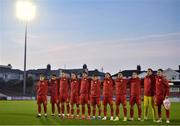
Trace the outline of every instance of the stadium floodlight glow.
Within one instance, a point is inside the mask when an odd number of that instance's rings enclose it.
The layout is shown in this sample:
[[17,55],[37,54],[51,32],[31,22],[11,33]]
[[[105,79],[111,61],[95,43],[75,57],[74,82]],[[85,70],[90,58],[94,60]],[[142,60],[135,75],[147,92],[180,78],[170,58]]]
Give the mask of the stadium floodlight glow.
[[35,16],[36,8],[32,1],[30,0],[18,0],[16,4],[16,14],[17,18],[23,21],[29,21],[33,20]]

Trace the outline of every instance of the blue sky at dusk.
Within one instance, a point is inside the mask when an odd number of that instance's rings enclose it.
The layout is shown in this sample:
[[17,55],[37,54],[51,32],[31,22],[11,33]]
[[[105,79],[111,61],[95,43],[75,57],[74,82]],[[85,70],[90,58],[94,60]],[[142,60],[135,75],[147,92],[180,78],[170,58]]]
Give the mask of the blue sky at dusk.
[[[32,0],[36,6],[37,13],[35,19],[28,24],[28,36],[27,69],[46,67],[47,63],[51,64],[53,69],[62,68],[66,65],[66,68],[80,68],[85,62],[90,69],[101,69],[102,66],[105,70],[114,73],[124,69],[135,69],[138,64],[142,65],[142,69],[146,69],[149,67],[156,69],[160,67],[164,69],[169,67],[177,69],[180,62],[180,0]],[[15,13],[15,6],[16,0],[0,0],[0,63],[5,65],[10,63],[15,68],[23,69],[24,34],[25,26],[22,22],[17,19]]]

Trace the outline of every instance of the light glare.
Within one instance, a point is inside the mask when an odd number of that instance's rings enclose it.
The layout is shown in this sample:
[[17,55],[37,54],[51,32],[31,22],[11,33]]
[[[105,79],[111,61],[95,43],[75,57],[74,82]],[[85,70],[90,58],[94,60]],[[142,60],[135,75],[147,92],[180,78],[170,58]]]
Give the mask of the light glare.
[[29,21],[33,20],[33,19],[35,16],[36,7],[35,6],[31,1],[27,0],[18,0],[16,4],[16,15],[18,19],[25,21]]

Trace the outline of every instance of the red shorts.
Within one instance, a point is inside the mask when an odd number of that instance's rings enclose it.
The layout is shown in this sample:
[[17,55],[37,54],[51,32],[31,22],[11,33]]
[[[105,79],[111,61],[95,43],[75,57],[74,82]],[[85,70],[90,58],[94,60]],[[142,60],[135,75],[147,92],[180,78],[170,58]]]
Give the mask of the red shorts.
[[106,104],[113,105],[113,101],[111,96],[104,96],[103,99],[103,105],[108,105]]
[[123,106],[126,106],[126,95],[117,95],[116,98],[116,105],[120,105],[121,102]]
[[55,104],[56,103],[57,105],[58,101],[58,96],[51,96],[50,99],[51,104]]
[[66,95],[60,95],[59,98],[59,102],[61,103],[68,102],[68,96]]
[[100,97],[91,97],[91,99],[90,100],[92,105],[100,105]]
[[83,104],[88,104],[89,98],[87,94],[81,94],[80,97],[80,104],[85,105]]
[[133,106],[136,102],[137,105],[141,105],[141,97],[139,96],[130,96],[130,105]]
[[155,103],[158,107],[159,106],[163,104],[164,97],[156,96],[155,99]]
[[41,96],[37,96],[37,104],[43,104],[41,103],[46,104],[47,104],[47,96],[43,96],[45,95]]
[[70,99],[70,103],[73,104],[79,104],[79,96],[71,96]]

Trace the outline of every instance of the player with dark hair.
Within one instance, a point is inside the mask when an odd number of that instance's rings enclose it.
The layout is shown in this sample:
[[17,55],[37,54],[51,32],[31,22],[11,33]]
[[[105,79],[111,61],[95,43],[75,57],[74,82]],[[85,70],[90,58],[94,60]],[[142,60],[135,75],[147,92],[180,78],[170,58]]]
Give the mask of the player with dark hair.
[[116,119],[115,117],[114,121],[118,121],[119,119],[119,111],[120,103],[122,104],[123,108],[124,116],[124,120],[122,121],[127,121],[127,114],[126,99],[126,90],[128,89],[126,89],[128,81],[126,78],[124,78],[122,73],[120,72],[119,72],[115,81],[115,85],[116,101]]
[[80,110],[79,105],[79,92],[80,94],[79,90],[80,86],[79,81],[77,77],[76,73],[71,73],[70,89],[70,99],[71,109],[71,113],[70,118],[74,118],[74,105],[76,105],[76,111],[77,109],[76,114],[76,118],[79,118],[79,114]]
[[56,115],[55,114],[55,104],[57,106],[58,112],[58,116],[60,116],[60,107],[58,98],[59,96],[59,83],[57,78],[55,74],[54,73],[51,77],[50,82],[49,80],[49,84],[50,96],[51,96],[50,99],[52,110],[52,116]]
[[36,87],[37,99],[38,109],[38,113],[37,117],[41,117],[41,106],[43,103],[44,111],[44,116],[47,117],[47,101],[48,87],[48,83],[46,79],[45,81],[45,77],[42,73],[40,76],[39,82],[38,80]]
[[147,114],[148,116],[148,107],[150,106],[152,110],[153,119],[154,123],[156,121],[155,118],[155,114],[156,116],[155,112],[156,112],[154,100],[155,92],[155,82],[156,84],[155,78],[155,74],[154,76],[153,71],[150,67],[147,71],[147,74],[144,79],[144,120],[147,120],[148,119]]
[[60,78],[60,82],[59,80],[60,84],[58,85],[60,85],[59,89],[60,95],[59,94],[59,99],[61,106],[62,116],[64,119],[65,115],[64,116],[65,107],[64,105],[66,102],[67,116],[69,116],[70,107],[69,104],[69,98],[68,100],[69,96],[69,81],[66,73],[63,71]]
[[133,72],[132,75],[132,77],[129,82],[130,84],[130,120],[133,121],[134,119],[134,104],[136,104],[138,109],[138,120],[141,121],[142,110],[141,107],[141,79],[138,77],[137,72]]
[[98,119],[101,119],[101,106],[100,99],[101,87],[101,83],[99,79],[98,80],[98,75],[99,74],[95,73],[94,74],[91,81],[90,94],[91,104],[93,108],[93,114],[92,119],[95,119],[96,110],[96,106],[97,106],[99,111],[97,112],[99,112],[98,115]]
[[82,109],[82,114],[81,119],[85,119],[86,118],[85,115],[85,105],[87,105],[88,109],[88,115],[87,119],[91,119],[90,114],[91,114],[90,99],[90,79],[88,78],[88,74],[85,70],[82,74],[82,77],[80,85],[80,102]]
[[[161,106],[163,105],[163,101],[166,99],[168,99],[170,92],[169,94],[169,89],[168,80],[164,77],[163,72],[163,70],[162,69],[158,69],[156,78],[156,82],[155,87],[156,85],[155,99],[156,103],[155,101],[157,108],[158,106],[158,118],[159,118],[157,122],[160,123],[162,122],[162,117]],[[170,115],[170,110],[165,109],[166,111],[166,123],[170,123],[170,119],[169,121]]]
[[113,98],[112,100],[113,95],[114,83],[111,77],[111,74],[110,73],[106,73],[105,76],[103,84],[103,98],[104,112],[104,116],[102,120],[107,120],[107,104],[111,105],[110,106],[111,111],[111,115],[110,120],[113,120],[114,116],[113,118],[114,114],[113,103]]

